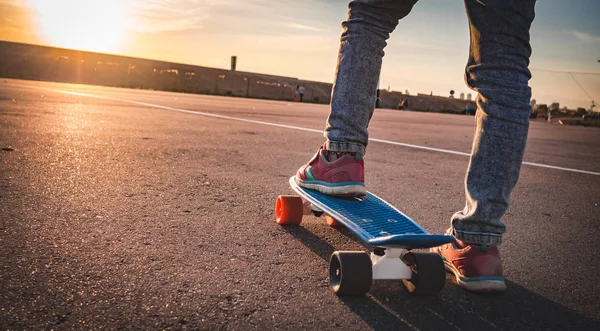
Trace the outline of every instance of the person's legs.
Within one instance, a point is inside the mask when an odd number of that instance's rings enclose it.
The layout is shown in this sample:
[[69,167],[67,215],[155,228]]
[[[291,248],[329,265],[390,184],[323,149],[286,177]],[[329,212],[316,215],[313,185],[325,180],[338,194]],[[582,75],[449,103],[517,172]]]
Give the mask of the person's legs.
[[408,15],[417,0],[359,0],[350,2],[348,20],[342,23],[344,30],[341,39],[331,101],[331,111],[326,124],[325,135],[327,141],[325,145],[327,150],[338,152],[359,152],[362,156],[368,143],[368,125],[374,111],[376,99],[376,94],[384,51],[389,34],[394,30],[400,19]]
[[327,121],[324,135],[327,140],[325,144],[309,162],[298,170],[296,177],[298,185],[308,188],[315,189],[327,194],[347,196],[366,195],[364,183],[364,164],[362,159],[368,142],[368,125],[374,110],[384,48],[389,35],[395,28],[399,20],[408,14],[417,0],[357,0],[350,3],[348,20],[342,23],[344,30],[342,35],[332,95],[330,114]]
[[531,50],[529,39],[529,30],[534,17],[535,0],[464,0],[470,25],[471,39],[470,53],[465,76],[468,86],[478,92],[477,100],[476,127],[470,162],[465,179],[466,207],[453,215],[449,233],[458,238],[456,243],[443,246],[437,250],[445,259],[447,268],[455,274],[460,285],[472,290],[501,290],[505,288],[499,251],[496,246],[500,244],[505,227],[501,219],[509,205],[510,195],[518,179],[528,132],[531,91],[527,83],[531,76],[528,66]]
[[468,243],[493,245],[500,243],[505,226],[500,219],[507,209],[510,199],[510,194],[518,179],[528,133],[531,92],[528,82],[531,76],[528,66],[531,53],[529,30],[534,17],[535,0],[465,0],[471,33],[471,42],[470,53],[465,75],[467,85],[478,93],[477,100],[476,127],[470,163],[466,175],[466,207],[452,217],[452,226],[456,237]]

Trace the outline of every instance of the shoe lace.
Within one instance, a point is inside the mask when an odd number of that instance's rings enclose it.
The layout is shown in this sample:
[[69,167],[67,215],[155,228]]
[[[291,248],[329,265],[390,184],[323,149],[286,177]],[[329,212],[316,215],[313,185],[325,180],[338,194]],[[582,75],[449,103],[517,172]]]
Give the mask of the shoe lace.
[[486,243],[483,243],[479,246],[482,252],[486,253],[489,247]]
[[355,155],[355,160],[358,161],[362,159],[362,154],[359,150],[359,152],[356,152]]

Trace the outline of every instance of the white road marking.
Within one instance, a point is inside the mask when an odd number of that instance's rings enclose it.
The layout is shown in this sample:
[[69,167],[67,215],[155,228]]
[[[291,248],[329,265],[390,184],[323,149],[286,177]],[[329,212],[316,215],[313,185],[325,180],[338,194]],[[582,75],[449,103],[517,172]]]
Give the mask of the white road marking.
[[[185,113],[238,121],[271,126],[318,133],[323,133],[323,130],[314,129],[268,122],[216,114],[199,111],[194,111],[178,108],[142,102],[118,98],[69,91],[46,88],[34,86],[17,84],[8,84],[15,86],[31,88],[45,90],[60,93],[87,97],[121,102],[145,106],[153,108],[161,109]],[[470,153],[444,149],[411,144],[375,138],[369,138],[369,141],[378,142],[393,145],[442,153],[452,154],[466,156],[470,156]],[[591,171],[549,165],[524,161],[523,164],[531,166],[571,172],[595,175],[600,175],[600,173]]]

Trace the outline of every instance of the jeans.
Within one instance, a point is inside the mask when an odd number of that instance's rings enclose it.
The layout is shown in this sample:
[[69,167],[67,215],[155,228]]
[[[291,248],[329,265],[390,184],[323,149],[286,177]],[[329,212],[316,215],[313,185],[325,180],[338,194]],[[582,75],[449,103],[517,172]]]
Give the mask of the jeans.
[[[518,179],[528,133],[531,91],[528,85],[531,74],[528,68],[531,51],[529,40],[529,30],[534,17],[535,0],[465,0],[471,38],[469,56],[465,71],[465,79],[468,86],[477,93],[476,127],[470,161],[465,179],[466,207],[452,216],[451,223],[453,234],[459,239],[471,244],[499,245],[506,229],[501,219],[509,205],[510,195]],[[416,0],[356,0],[349,4],[348,20],[344,22],[331,102],[331,111],[325,128],[326,148],[332,151],[359,152],[364,155],[368,140],[368,125],[374,110],[379,77],[386,41],[400,19],[409,14]]]

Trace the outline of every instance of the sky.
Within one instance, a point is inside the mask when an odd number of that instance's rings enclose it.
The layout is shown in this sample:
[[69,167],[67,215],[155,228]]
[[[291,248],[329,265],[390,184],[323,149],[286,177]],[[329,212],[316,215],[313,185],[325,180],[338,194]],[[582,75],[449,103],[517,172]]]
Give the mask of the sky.
[[[220,68],[229,68],[231,55],[237,55],[237,70],[294,77],[301,79],[328,82],[333,81],[342,22],[347,18],[347,1],[337,0],[270,1],[263,0],[0,0],[0,40],[37,44],[123,55]],[[561,102],[561,106],[590,108],[591,100],[600,101],[600,0],[537,0],[536,17],[531,29],[532,55],[531,60],[533,97],[539,103]],[[401,20],[387,44],[379,87],[413,94],[423,93],[447,96],[452,89],[459,93],[472,93],[464,83],[464,67],[468,56],[469,33],[463,0],[419,0],[409,16]]]

